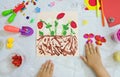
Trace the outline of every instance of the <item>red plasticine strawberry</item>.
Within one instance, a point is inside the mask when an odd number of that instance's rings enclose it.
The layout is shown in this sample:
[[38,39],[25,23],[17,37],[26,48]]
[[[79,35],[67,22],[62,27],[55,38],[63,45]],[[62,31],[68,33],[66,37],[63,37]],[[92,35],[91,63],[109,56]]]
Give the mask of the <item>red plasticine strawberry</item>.
[[43,21],[42,23],[41,21],[37,23],[38,29],[42,29],[43,25]]
[[63,18],[65,14],[66,13],[59,13],[56,18],[57,20],[58,18],[58,20]]
[[22,57],[21,56],[16,54],[17,55],[12,56],[12,64],[17,67],[19,67],[22,63]]
[[75,21],[71,21],[71,22],[70,24],[72,28],[77,28],[77,25]]

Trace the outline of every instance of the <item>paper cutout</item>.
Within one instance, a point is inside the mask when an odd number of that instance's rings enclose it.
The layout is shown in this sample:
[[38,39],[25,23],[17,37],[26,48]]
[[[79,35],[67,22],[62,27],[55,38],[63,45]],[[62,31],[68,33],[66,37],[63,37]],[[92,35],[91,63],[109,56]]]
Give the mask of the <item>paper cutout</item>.
[[102,43],[106,43],[106,41],[105,37],[104,37],[100,35],[95,35],[92,33],[86,34],[88,33],[84,34],[83,38],[84,37],[86,39],[87,39],[86,43],[90,43],[88,42],[93,43],[93,37],[97,46],[98,45],[102,46]]
[[103,37],[99,35],[96,35],[95,38],[96,42],[94,42],[98,45],[103,45],[101,44],[106,42],[106,39]]
[[[96,10],[97,6],[96,5],[96,0],[84,0],[84,3],[86,7],[85,10]],[[100,9],[100,3],[99,1],[98,6]]]
[[38,16],[39,22],[37,24],[37,46],[36,44],[37,48],[37,55],[40,56],[48,55],[51,56],[74,56],[78,55],[78,48],[77,31],[78,30],[77,23],[77,13],[75,12],[60,12],[62,13],[56,12],[40,12],[42,13]]
[[59,2],[64,0],[56,0],[51,2],[47,5],[50,7],[54,7],[56,4],[56,2]]
[[87,39],[86,43],[92,42],[91,43],[93,42],[92,38],[94,38],[94,34],[90,33],[91,34],[84,34],[83,38],[84,37],[86,39]]
[[[120,4],[120,0],[115,0],[113,3],[113,0],[102,0],[103,2],[103,7],[104,13],[108,23],[109,27],[112,27],[117,25],[120,24],[120,13],[119,9],[120,5],[119,2]],[[111,21],[111,18],[115,20],[113,22],[109,22],[110,19]]]
[[55,5],[55,1],[51,2],[47,5],[50,7],[56,6]]

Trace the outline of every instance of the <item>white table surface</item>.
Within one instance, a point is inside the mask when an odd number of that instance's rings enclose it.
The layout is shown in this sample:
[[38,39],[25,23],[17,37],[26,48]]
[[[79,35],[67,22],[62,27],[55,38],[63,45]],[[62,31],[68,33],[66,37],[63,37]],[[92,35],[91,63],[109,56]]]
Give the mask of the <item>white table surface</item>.
[[[119,74],[120,68],[120,63],[117,63],[113,61],[112,55],[115,51],[120,50],[120,45],[111,40],[110,35],[112,33],[116,31],[120,26],[117,26],[110,28],[107,26],[107,22],[105,27],[102,27],[101,21],[101,17],[97,18],[96,15],[95,11],[84,11],[83,8],[84,8],[83,1],[81,0],[61,0],[63,1],[55,0],[38,0],[37,4],[38,5],[34,6],[31,4],[29,5],[25,11],[25,14],[29,16],[31,17],[29,18],[35,18],[35,22],[31,24],[25,17],[25,16],[22,15],[22,13],[18,13],[14,22],[10,24],[18,27],[25,26],[29,26],[33,28],[35,32],[34,33],[32,36],[28,37],[24,37],[19,34],[15,34],[6,32],[3,30],[4,25],[8,24],[6,21],[8,17],[4,17],[0,16],[0,41],[1,39],[4,43],[4,47],[1,51],[0,49],[0,65],[4,60],[4,59],[8,57],[8,55],[16,51],[22,53],[25,57],[24,63],[21,67],[17,69],[13,72],[9,74],[4,75],[0,74],[0,77],[37,77],[34,75],[36,75],[42,63],[43,63],[47,60],[52,60],[55,66],[54,74],[53,77],[95,77],[94,73],[84,64],[82,60],[80,60],[79,56],[73,57],[38,57],[37,58],[35,49],[36,31],[36,25],[38,21],[39,20],[36,20],[38,14],[34,12],[35,7],[40,7],[41,8],[41,12],[44,11],[48,11],[46,12],[53,11],[77,11],[79,15],[79,29],[80,27],[79,34],[79,50],[80,55],[83,55],[84,53],[84,45],[86,40],[82,36],[86,33],[92,33],[101,35],[106,37],[107,41],[107,43],[103,44],[104,45],[100,47],[102,59],[103,63],[105,67],[108,71],[111,76],[112,77],[120,77],[120,72]],[[21,0],[0,0],[0,13],[4,10],[13,8],[15,5],[23,1]],[[12,37],[15,38],[14,47],[11,49],[6,49],[5,45],[8,37]],[[50,1],[55,1],[55,6],[53,7],[48,7],[48,3],[52,2]],[[82,20],[88,20],[88,24],[84,26],[82,24]],[[0,66],[0,70],[1,68],[3,66]]]

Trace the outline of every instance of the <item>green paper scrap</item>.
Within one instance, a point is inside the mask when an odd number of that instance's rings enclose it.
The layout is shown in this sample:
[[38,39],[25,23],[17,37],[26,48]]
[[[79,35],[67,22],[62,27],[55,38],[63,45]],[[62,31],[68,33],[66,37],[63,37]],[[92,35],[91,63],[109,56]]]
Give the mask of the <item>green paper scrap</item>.
[[35,20],[33,17],[30,21],[30,23],[33,23]]

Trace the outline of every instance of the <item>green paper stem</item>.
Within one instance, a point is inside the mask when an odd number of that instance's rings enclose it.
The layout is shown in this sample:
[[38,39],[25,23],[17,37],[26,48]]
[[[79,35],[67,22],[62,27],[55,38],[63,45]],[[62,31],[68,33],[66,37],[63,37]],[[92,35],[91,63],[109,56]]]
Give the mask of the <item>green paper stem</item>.
[[72,28],[70,32],[72,32],[70,34],[72,35],[76,33],[74,32]]
[[54,23],[55,23],[55,36],[57,33],[58,21],[56,19]]

